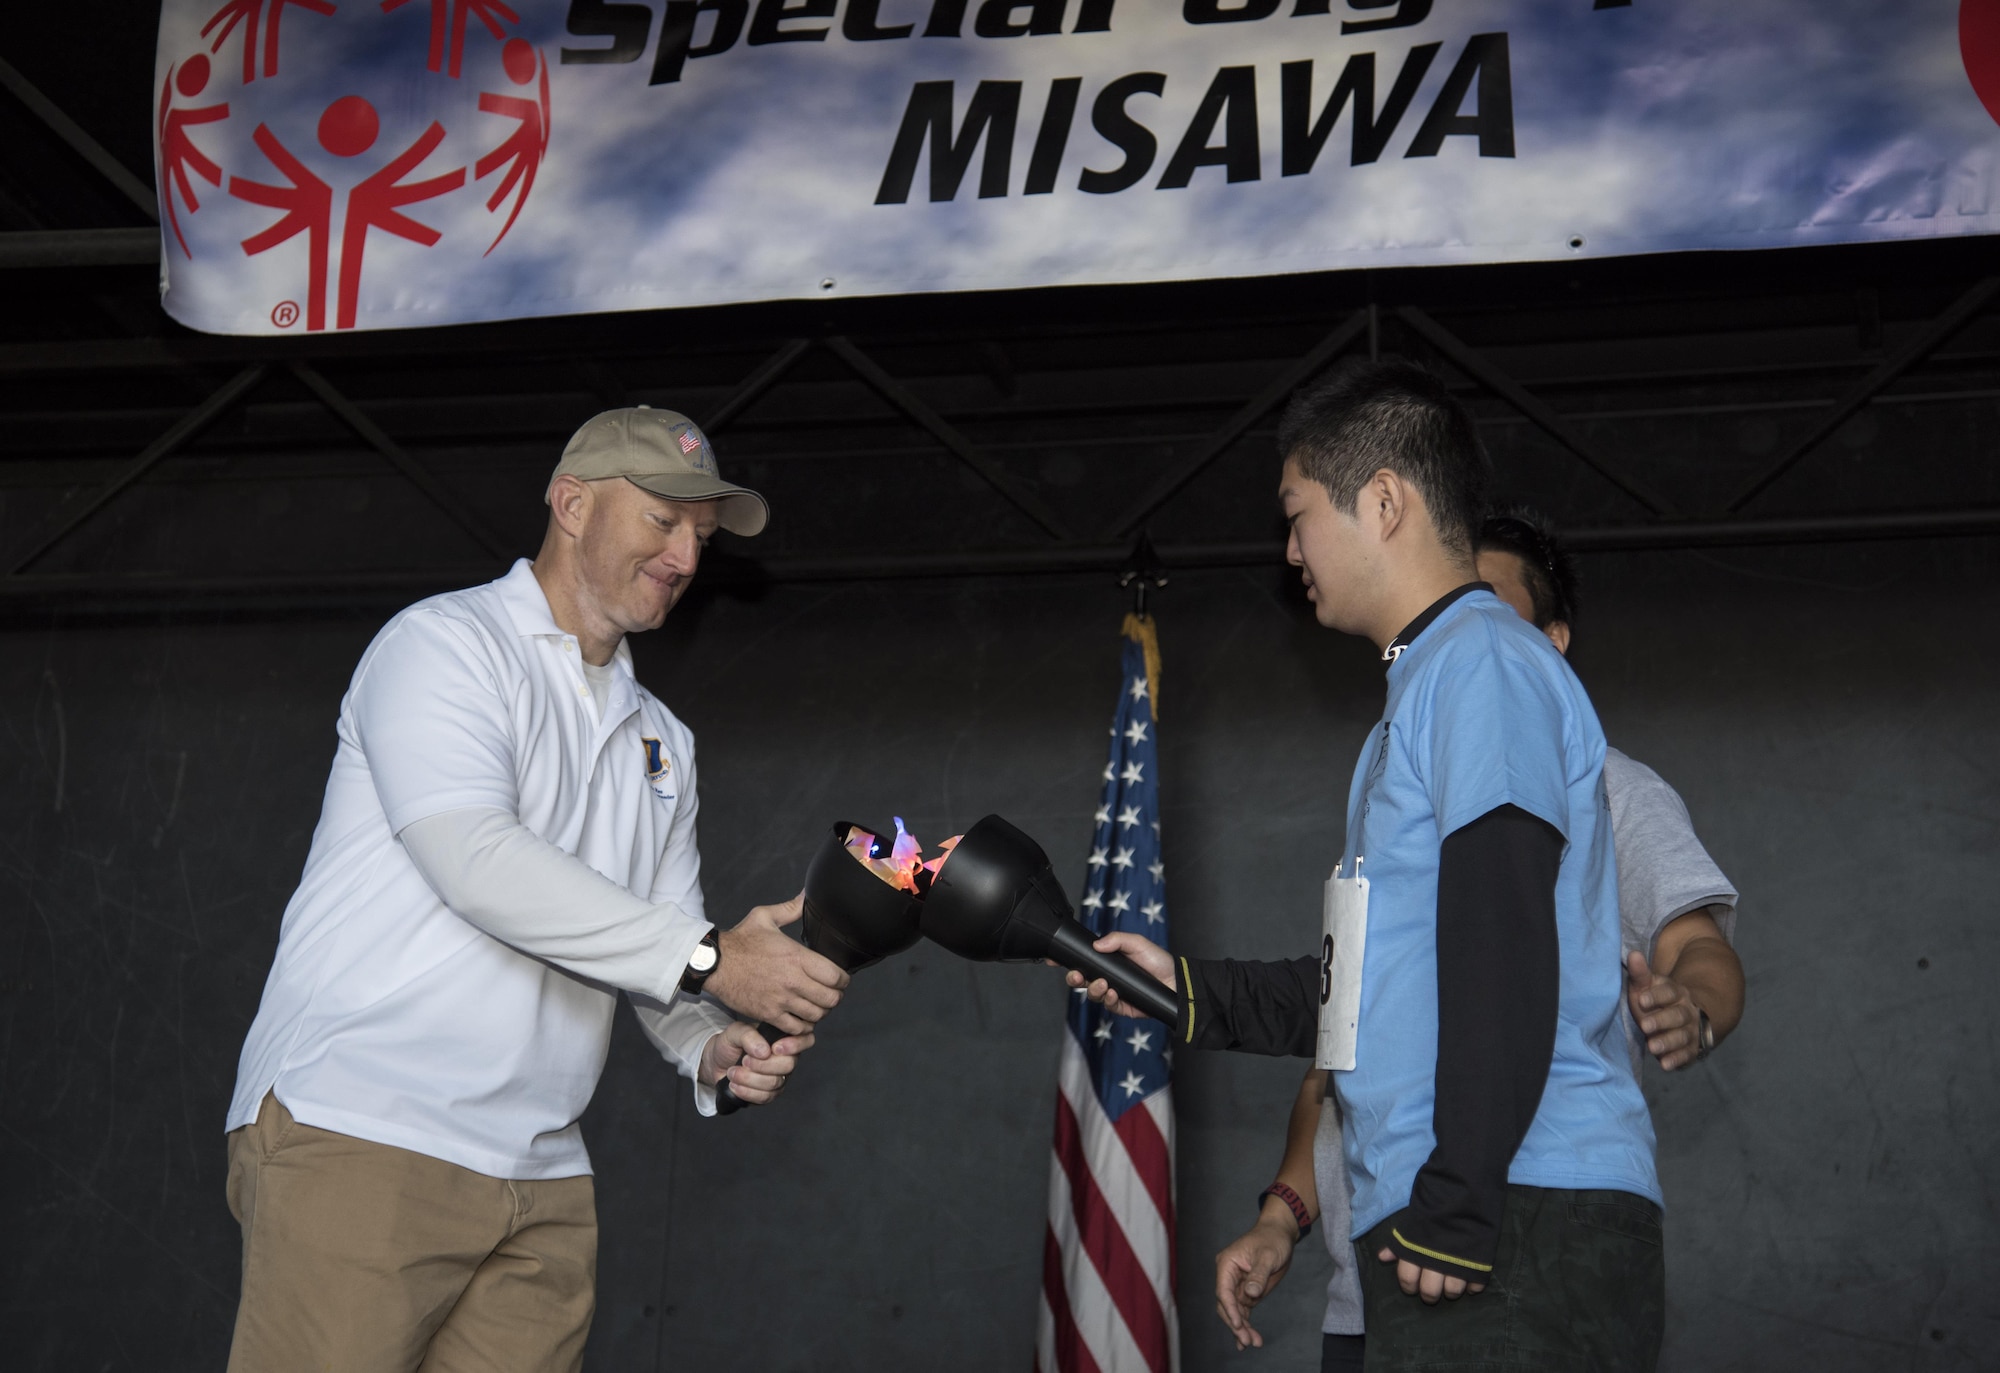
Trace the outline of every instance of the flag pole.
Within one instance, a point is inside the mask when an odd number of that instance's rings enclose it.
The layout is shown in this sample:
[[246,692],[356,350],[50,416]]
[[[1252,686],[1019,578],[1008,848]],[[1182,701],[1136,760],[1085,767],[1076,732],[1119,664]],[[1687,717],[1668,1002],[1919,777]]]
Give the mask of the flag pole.
[[1125,618],[1121,630],[1124,636],[1140,644],[1143,652],[1153,716],[1157,722],[1159,715],[1160,656],[1155,623],[1147,610],[1148,588],[1164,588],[1168,582],[1164,566],[1147,533],[1143,529],[1136,539],[1125,569],[1120,574],[1118,585],[1133,590],[1133,609]]

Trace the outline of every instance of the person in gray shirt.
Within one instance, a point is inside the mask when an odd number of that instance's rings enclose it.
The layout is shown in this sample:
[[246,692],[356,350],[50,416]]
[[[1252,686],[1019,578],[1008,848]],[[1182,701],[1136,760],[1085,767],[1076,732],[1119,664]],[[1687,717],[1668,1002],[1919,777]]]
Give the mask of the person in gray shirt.
[[[1603,766],[1619,874],[1621,922],[1627,969],[1626,1035],[1636,1075],[1647,1052],[1668,1072],[1706,1057],[1738,1024],[1745,1004],[1743,970],[1732,946],[1737,892],[1699,842],[1682,799],[1655,771],[1610,747]],[[1285,1154],[1274,1183],[1259,1199],[1259,1220],[1216,1257],[1217,1312],[1242,1349],[1263,1344],[1249,1317],[1256,1304],[1284,1278],[1295,1245],[1318,1221],[1334,1264],[1323,1327],[1322,1373],[1341,1373],[1362,1368],[1363,1306],[1355,1246],[1349,1241],[1349,1196],[1338,1109],[1320,1069],[1307,1072],[1290,1116]],[[1499,596],[1567,653],[1577,602],[1575,566],[1543,521],[1527,512],[1489,518],[1481,530],[1477,572]]]

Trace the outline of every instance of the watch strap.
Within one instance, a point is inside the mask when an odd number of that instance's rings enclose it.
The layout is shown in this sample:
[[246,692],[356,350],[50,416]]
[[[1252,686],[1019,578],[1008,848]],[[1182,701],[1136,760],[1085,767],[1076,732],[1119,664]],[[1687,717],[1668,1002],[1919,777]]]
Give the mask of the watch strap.
[[697,945],[714,950],[716,955],[705,969],[696,969],[691,958],[679,981],[680,990],[691,995],[699,994],[719,963],[719,933],[711,927],[701,938]]

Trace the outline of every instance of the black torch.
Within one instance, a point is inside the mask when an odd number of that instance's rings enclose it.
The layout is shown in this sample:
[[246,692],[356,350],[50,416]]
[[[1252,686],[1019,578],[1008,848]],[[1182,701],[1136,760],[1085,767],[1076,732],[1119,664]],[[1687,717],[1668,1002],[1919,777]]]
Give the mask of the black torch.
[[1076,920],[1044,850],[1030,836],[997,815],[988,815],[967,831],[937,869],[920,904],[920,933],[951,951],[974,961],[1026,961],[1046,959],[1082,974],[1087,980],[1104,979],[1128,1004],[1171,1026],[1176,1022],[1178,1007],[1174,993],[1123,955],[1096,951],[1090,931]]
[[[849,851],[849,838],[855,831],[875,836],[880,832],[845,820],[834,824],[812,859],[805,880],[802,943],[851,974],[913,945],[921,936],[917,893],[885,881]],[[718,1090],[717,1113],[730,1114],[744,1106],[725,1080]],[[783,1037],[782,1032],[761,1024],[759,1030],[771,1044]]]

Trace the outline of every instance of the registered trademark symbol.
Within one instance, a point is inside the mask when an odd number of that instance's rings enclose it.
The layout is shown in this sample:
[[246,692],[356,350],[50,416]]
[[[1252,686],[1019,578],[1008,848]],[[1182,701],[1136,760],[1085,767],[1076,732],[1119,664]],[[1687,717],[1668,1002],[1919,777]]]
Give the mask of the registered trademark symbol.
[[284,329],[292,327],[298,320],[300,311],[296,301],[286,300],[276,305],[270,314],[271,321],[277,328]]

